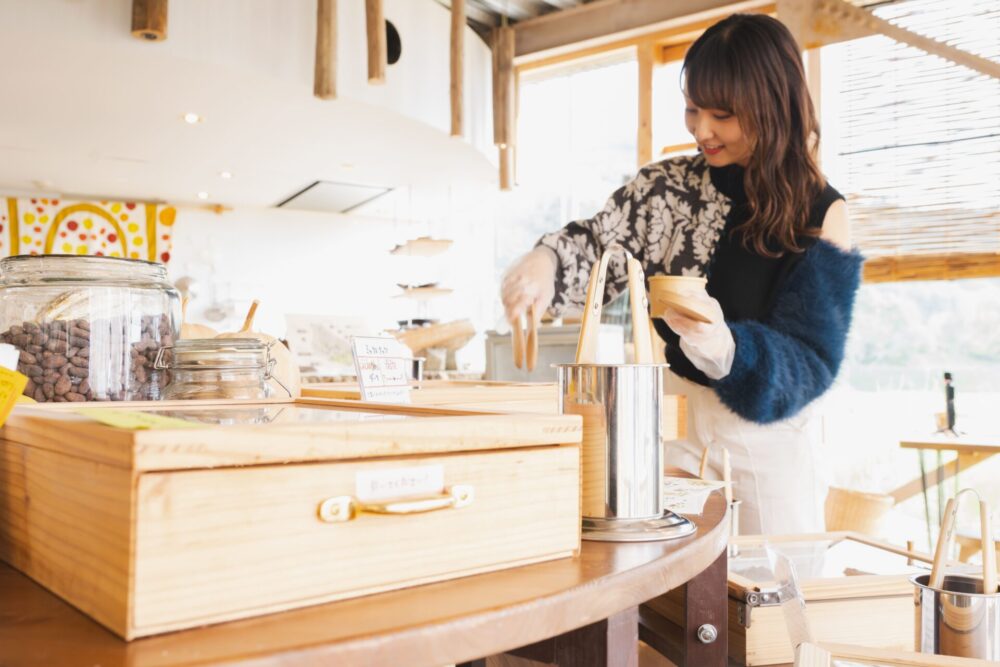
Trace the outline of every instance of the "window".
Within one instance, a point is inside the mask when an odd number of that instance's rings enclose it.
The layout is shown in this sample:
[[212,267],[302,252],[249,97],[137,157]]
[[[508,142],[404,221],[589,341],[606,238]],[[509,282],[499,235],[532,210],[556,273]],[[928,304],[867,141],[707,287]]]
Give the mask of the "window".
[[685,102],[683,93],[681,75],[683,60],[674,60],[653,69],[653,138],[654,160],[661,160],[676,154],[694,152],[694,139],[687,129],[684,116]]
[[604,55],[599,59],[557,68],[523,72],[520,77],[516,188],[500,197],[502,225],[498,225],[497,250],[498,275],[519,256],[530,249],[542,234],[556,230],[572,220],[590,217],[602,209],[609,195],[636,173],[637,99],[637,67],[632,50]]
[[[824,47],[821,58],[822,75],[823,167],[835,185],[848,196],[856,240],[869,257],[903,253],[1000,252],[1000,85],[999,81],[885,37],[877,36]],[[874,9],[876,14],[912,30],[988,58],[1000,61],[1000,5],[994,0],[963,0],[957,3],[942,3],[935,0],[907,0]]]
[[[854,239],[868,258],[937,253],[1000,252],[1000,82],[884,37],[877,36],[823,47],[821,55],[822,169],[850,203]],[[967,432],[985,434],[998,431],[995,410],[1000,398],[1000,277],[970,280],[864,284],[857,297],[854,323],[837,389],[825,400],[825,440],[834,482],[849,487],[887,492],[918,475],[916,454],[898,448],[900,437],[928,435],[935,430],[934,414],[944,410],[943,372],[953,372],[957,389],[957,426]],[[875,8],[876,15],[991,59],[1000,59],[1000,8],[994,0],[967,0],[946,4],[925,0],[908,0]],[[987,481],[998,474],[997,462],[988,462],[962,474],[961,486],[975,486],[994,507],[1000,500],[1000,490]],[[900,507],[910,518],[896,538],[924,536],[922,502],[918,496]],[[944,493],[955,492],[950,482]]]

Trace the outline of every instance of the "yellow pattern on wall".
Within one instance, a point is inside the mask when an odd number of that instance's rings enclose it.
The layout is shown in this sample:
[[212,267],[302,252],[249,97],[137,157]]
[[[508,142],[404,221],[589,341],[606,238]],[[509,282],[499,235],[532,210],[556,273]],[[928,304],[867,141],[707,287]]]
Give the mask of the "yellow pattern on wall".
[[112,201],[86,202],[44,198],[8,198],[6,209],[0,208],[0,257],[21,254],[71,254],[122,257],[168,263],[172,246],[172,229],[176,216],[176,210],[172,206]]

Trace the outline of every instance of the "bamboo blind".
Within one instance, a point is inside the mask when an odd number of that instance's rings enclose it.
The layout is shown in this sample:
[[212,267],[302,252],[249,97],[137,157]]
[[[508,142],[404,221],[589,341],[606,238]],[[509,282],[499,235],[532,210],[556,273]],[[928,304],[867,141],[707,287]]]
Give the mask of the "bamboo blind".
[[[854,240],[872,261],[865,277],[871,280],[917,279],[923,277],[970,277],[974,275],[1000,275],[1000,151],[1000,81],[877,35],[852,42],[847,47],[841,101],[843,134],[837,157],[843,182],[836,183],[849,196]],[[933,0],[907,0],[875,9],[875,13],[893,23],[1000,62],[1000,4],[993,0],[960,0],[952,4]]]

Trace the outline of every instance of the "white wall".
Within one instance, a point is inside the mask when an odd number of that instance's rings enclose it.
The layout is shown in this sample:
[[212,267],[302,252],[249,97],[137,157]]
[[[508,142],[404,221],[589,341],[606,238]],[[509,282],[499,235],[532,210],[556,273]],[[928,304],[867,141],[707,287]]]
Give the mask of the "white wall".
[[[200,208],[180,208],[175,225],[169,270],[172,281],[185,276],[196,278],[198,294],[189,307],[188,320],[223,330],[238,328],[252,299],[261,300],[255,328],[279,336],[285,335],[285,314],[309,314],[367,318],[375,329],[394,326],[397,319],[424,316],[446,321],[470,317],[480,334],[496,325],[501,310],[494,273],[495,229],[491,203],[497,195],[491,186],[451,193],[445,186],[436,190],[402,191],[382,204],[383,218],[243,207],[219,214]],[[431,258],[396,256],[388,253],[397,244],[424,234],[456,241],[445,254]],[[397,283],[417,284],[436,281],[455,292],[422,305],[398,296]],[[485,366],[481,335],[464,349],[458,360],[476,371]],[[230,316],[223,322],[206,321],[205,313],[214,300],[230,306]]]

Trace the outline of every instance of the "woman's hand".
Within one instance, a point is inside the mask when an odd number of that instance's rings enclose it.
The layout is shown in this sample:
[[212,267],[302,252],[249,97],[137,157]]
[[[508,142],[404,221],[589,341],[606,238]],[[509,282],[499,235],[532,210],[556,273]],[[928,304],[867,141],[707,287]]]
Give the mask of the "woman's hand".
[[553,300],[557,258],[554,251],[544,246],[539,246],[520,258],[506,271],[501,288],[501,295],[506,315],[508,321],[515,325],[531,304],[536,320],[540,319]]
[[681,349],[694,366],[704,373],[709,379],[718,380],[727,376],[731,370],[735,353],[735,343],[731,332],[725,321],[721,307],[717,300],[703,292],[694,294],[687,294],[686,298],[701,304],[698,310],[709,314],[712,323],[704,323],[685,316],[675,310],[667,308],[663,316],[664,321],[680,338]]

